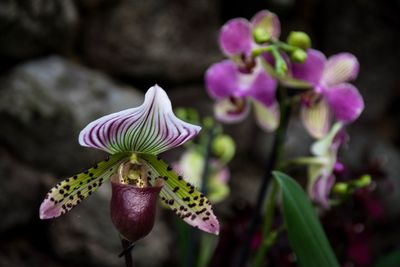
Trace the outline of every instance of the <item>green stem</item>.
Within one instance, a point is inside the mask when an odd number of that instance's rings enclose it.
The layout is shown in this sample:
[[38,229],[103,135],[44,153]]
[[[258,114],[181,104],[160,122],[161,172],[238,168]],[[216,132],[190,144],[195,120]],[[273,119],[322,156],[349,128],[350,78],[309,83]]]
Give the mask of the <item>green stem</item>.
[[[277,196],[279,192],[279,186],[275,179],[271,179],[270,183],[266,198],[265,209],[262,231],[263,236],[263,240],[260,246],[257,251],[253,267],[260,267],[269,249],[274,243],[276,239],[276,231],[272,231],[275,204]],[[280,88],[281,110],[281,122],[287,122],[283,127],[279,127],[277,131],[278,145],[276,153],[276,159],[275,168],[279,170],[282,168],[282,163],[284,155],[284,143],[286,135],[287,125],[290,116],[289,111],[291,103],[290,99],[288,99],[287,92],[285,88]]]
[[[278,88],[279,95],[280,111],[280,121],[279,126],[275,134],[275,138],[269,161],[266,167],[266,172],[258,193],[256,205],[254,213],[249,225],[247,236],[239,255],[239,259],[236,266],[241,267],[245,265],[249,256],[251,241],[260,222],[262,214],[262,210],[266,197],[270,200],[267,201],[268,209],[268,219],[270,223],[266,225],[271,229],[275,202],[278,189],[273,179],[271,181],[271,172],[277,168],[282,160],[284,153],[284,143],[291,110],[290,100],[288,98],[286,88]],[[267,193],[267,188],[271,188],[268,191],[268,196]]]

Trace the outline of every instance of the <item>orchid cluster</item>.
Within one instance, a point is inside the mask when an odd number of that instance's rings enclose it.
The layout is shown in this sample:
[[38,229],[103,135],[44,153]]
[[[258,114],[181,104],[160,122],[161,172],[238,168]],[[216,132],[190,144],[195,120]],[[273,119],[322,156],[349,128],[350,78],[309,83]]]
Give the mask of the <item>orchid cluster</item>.
[[[328,58],[321,52],[311,48],[311,42],[308,36],[302,32],[290,32],[286,43],[279,40],[281,28],[278,17],[273,13],[267,10],[261,10],[249,21],[243,18],[235,18],[224,24],[220,31],[219,42],[222,51],[228,58],[209,67],[205,76],[206,87],[209,94],[215,101],[214,109],[215,117],[223,123],[233,123],[242,121],[248,114],[252,104],[257,124],[264,130],[270,132],[275,130],[279,127],[280,119],[280,110],[279,105],[285,101],[298,103],[300,107],[300,117],[307,132],[316,139],[316,143],[323,143],[327,146],[320,151],[311,150],[316,159],[309,162],[309,191],[311,198],[323,207],[328,208],[327,197],[334,183],[334,177],[333,172],[338,165],[336,160],[338,149],[343,142],[335,141],[341,138],[335,138],[336,134],[344,135],[344,127],[358,118],[364,107],[364,102],[356,87],[349,83],[357,77],[359,69],[359,64],[355,56],[349,53],[339,53]],[[288,90],[293,97],[286,97]]]
[[172,167],[159,158],[158,154],[183,144],[196,136],[201,128],[178,119],[173,113],[170,100],[163,89],[156,85],[149,89],[141,106],[125,110],[102,117],[92,122],[83,129],[79,136],[79,143],[83,146],[99,149],[110,154],[108,158],[82,173],[70,177],[56,185],[49,191],[40,207],[40,219],[47,219],[55,218],[68,212],[91,194],[107,180],[111,180],[112,189],[111,210],[112,221],[123,239],[134,242],[147,235],[151,230],[154,223],[156,203],[160,195],[160,200],[187,223],[204,231],[214,234],[219,234],[219,222],[213,213],[210,201],[190,183],[174,171]]
[[[338,150],[348,140],[345,127],[359,117],[364,108],[364,102],[356,87],[349,83],[357,77],[360,65],[354,55],[347,53],[336,54],[328,58],[321,52],[311,48],[310,38],[304,32],[290,32],[286,42],[280,40],[280,21],[274,13],[264,10],[259,12],[249,21],[243,18],[231,19],[220,29],[219,42],[222,51],[228,58],[209,67],[205,75],[205,83],[208,94],[215,100],[214,113],[217,120],[223,123],[233,123],[243,121],[253,108],[257,124],[267,132],[275,132],[276,137],[267,175],[267,179],[273,170],[292,163],[306,165],[308,170],[308,195],[321,209],[328,210],[331,205],[330,195],[333,187],[339,193],[348,185],[341,183],[335,184],[335,174],[343,169],[343,165],[338,159]],[[88,124],[79,134],[79,143],[83,146],[103,150],[109,154],[108,158],[82,173],[70,177],[54,186],[47,194],[40,207],[40,219],[49,219],[58,217],[68,212],[91,194],[107,180],[111,180],[112,196],[110,201],[112,221],[123,240],[133,243],[146,236],[154,226],[157,199],[188,224],[208,233],[219,235],[220,225],[210,206],[223,200],[229,195],[228,181],[230,176],[227,165],[235,154],[235,142],[211,119],[202,120],[205,130],[200,136],[200,120],[192,120],[182,109],[175,115],[166,92],[156,84],[148,90],[141,106],[106,115]],[[296,105],[300,111],[300,118],[306,130],[314,140],[311,149],[311,156],[301,157],[284,162],[279,150],[283,148],[289,114],[287,107]],[[261,209],[266,206],[264,224],[265,233],[264,247],[259,254],[261,259],[267,248],[275,239],[271,239],[272,217],[278,188],[276,180],[267,194],[267,182],[261,184],[253,219],[256,223]],[[168,165],[157,155],[184,144],[186,151],[176,163]],[[351,181],[351,188],[363,187],[371,181],[366,175],[359,181]],[[248,247],[256,230],[252,229],[243,245]],[[243,267],[247,256],[243,256],[239,265]],[[190,142],[198,135],[199,142]]]

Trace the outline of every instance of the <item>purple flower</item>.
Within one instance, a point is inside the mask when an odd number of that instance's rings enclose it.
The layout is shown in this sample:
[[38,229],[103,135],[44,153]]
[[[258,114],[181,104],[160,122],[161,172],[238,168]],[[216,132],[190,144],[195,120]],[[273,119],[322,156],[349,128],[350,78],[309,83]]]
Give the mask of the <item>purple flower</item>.
[[303,158],[302,160],[309,163],[308,170],[308,191],[311,199],[321,207],[324,209],[329,209],[329,195],[335,182],[335,177],[334,172],[338,166],[337,155],[339,148],[345,141],[343,129],[343,125],[340,123],[335,123],[327,135],[323,138],[315,142],[312,146],[311,151],[314,157],[310,158]]
[[[196,136],[200,130],[199,126],[187,123],[177,118],[172,111],[171,103],[165,91],[156,85],[149,89],[145,96],[144,103],[140,106],[104,116],[88,124],[81,132],[79,136],[79,143],[83,146],[104,150],[110,154],[108,159],[97,164],[83,173],[72,176],[61,182],[49,191],[40,207],[40,219],[46,219],[55,218],[69,211],[92,193],[105,181],[112,178],[112,184],[113,194],[111,206],[112,220],[119,231],[127,239],[134,239],[143,237],[150,231],[154,222],[155,201],[159,192],[162,201],[187,223],[209,233],[218,234],[219,230],[219,223],[213,212],[209,201],[193,186],[175,173],[172,168],[162,161],[157,155],[182,144]],[[137,224],[129,228],[128,222]]]
[[301,117],[306,128],[313,137],[320,138],[324,136],[330,128],[332,120],[335,119],[344,123],[350,123],[358,118],[364,108],[364,103],[362,97],[356,87],[346,82],[354,80],[357,76],[359,71],[359,63],[354,55],[347,53],[341,53],[333,56],[328,59],[320,52],[309,48],[307,60],[302,64],[292,64],[291,69],[292,75],[294,79],[302,80],[307,82],[313,87],[313,91],[304,94],[301,110]]
[[219,37],[219,43],[221,48],[225,55],[230,56],[250,56],[252,49],[257,46],[257,36],[262,36],[263,40],[278,39],[280,34],[280,23],[278,17],[273,13],[267,10],[262,10],[255,14],[253,18],[249,21],[243,18],[237,18],[230,20],[226,23],[225,23],[221,29]]
[[271,77],[264,69],[261,62],[258,59],[250,72],[244,72],[235,64],[229,60],[225,60],[211,65],[206,73],[205,78],[206,87],[210,96],[216,101],[214,108],[216,118],[221,122],[232,123],[243,120],[249,112],[250,108],[250,103],[254,105],[256,120],[263,129],[270,131],[276,129],[279,121],[279,110],[275,95],[277,84],[276,80]]

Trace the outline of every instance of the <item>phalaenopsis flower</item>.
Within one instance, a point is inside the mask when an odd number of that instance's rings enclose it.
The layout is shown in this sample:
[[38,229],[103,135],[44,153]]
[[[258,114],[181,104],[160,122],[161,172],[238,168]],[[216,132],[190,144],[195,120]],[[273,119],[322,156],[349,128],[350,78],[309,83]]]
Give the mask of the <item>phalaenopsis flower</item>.
[[313,90],[308,92],[303,95],[301,110],[301,117],[306,128],[311,135],[316,138],[320,138],[326,135],[330,128],[333,120],[349,123],[357,119],[363,110],[364,106],[363,99],[356,87],[346,82],[354,80],[357,77],[359,69],[359,64],[357,58],[353,55],[349,53],[342,53],[334,55],[327,59],[322,53],[316,50],[309,49],[307,58],[305,62],[301,64],[292,63],[291,70],[293,78],[305,81],[312,86]]
[[81,132],[79,136],[79,143],[84,146],[103,150],[110,154],[108,158],[82,173],[72,176],[59,183],[49,191],[40,207],[40,219],[46,219],[55,218],[69,211],[92,193],[107,180],[111,179],[112,188],[111,217],[114,224],[124,238],[133,242],[147,235],[151,230],[154,223],[155,204],[159,194],[162,201],[187,223],[209,233],[218,234],[219,230],[219,223],[212,210],[210,203],[205,196],[183,178],[175,173],[170,167],[156,155],[178,146],[195,137],[199,132],[201,128],[178,119],[173,113],[170,100],[163,89],[156,85],[149,89],[141,106],[125,110],[102,117],[88,124]]

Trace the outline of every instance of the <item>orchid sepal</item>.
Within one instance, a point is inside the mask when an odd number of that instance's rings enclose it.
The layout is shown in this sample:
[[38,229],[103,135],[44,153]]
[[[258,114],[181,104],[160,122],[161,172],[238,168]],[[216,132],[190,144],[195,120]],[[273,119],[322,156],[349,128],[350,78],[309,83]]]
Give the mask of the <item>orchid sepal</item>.
[[79,143],[83,146],[90,147],[103,150],[111,154],[123,152],[158,154],[178,146],[195,137],[202,128],[199,126],[187,123],[176,117],[172,110],[171,103],[165,91],[156,84],[147,91],[144,102],[141,106],[125,110],[104,116],[88,124],[81,132],[79,136]]

